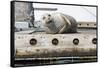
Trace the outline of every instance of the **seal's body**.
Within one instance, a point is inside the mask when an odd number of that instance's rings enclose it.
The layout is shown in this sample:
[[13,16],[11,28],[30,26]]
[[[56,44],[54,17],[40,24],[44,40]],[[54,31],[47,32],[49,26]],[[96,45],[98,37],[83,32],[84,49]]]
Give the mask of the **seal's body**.
[[42,20],[42,22],[44,26],[46,33],[54,34],[58,34],[57,33],[59,34],[64,33],[73,33],[77,32],[77,24],[76,20],[72,17],[71,16],[60,13],[53,13],[51,14],[47,14],[43,15]]

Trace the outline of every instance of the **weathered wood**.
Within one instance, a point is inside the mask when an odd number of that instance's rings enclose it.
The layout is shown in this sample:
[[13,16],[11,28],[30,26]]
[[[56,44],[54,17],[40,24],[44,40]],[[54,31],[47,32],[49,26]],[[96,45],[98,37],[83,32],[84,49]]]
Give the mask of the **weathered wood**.
[[79,21],[78,24],[78,28],[95,28],[96,30],[97,26],[96,22],[92,22],[88,21],[90,22],[86,21],[85,22],[83,21]]
[[24,57],[22,58],[26,57],[28,58],[31,57],[38,58],[42,57],[40,58],[47,57],[62,57],[75,56],[95,56],[96,54],[96,47],[92,48],[93,47],[88,48],[82,47],[70,47],[72,48],[65,47],[61,48],[63,47],[55,47],[51,49],[52,48],[38,48],[32,47],[28,47],[26,48],[18,49],[16,53],[16,57]]
[[[94,32],[95,33],[85,32],[82,33],[78,32],[80,33],[68,34],[50,34],[36,33],[32,34],[18,33],[15,34],[15,40],[16,54],[15,52],[17,58],[18,57],[35,57],[33,58],[38,57],[38,58],[41,57],[60,57],[64,56],[62,57],[67,56],[65,57],[72,56],[96,56],[97,54],[97,47],[95,42],[95,45],[92,41],[95,37],[96,39],[96,33]],[[31,39],[36,39],[37,41],[38,42],[34,45],[31,45],[30,42]],[[59,40],[57,41],[59,41],[57,45],[52,44],[52,40],[55,38]],[[79,43],[78,44],[74,44],[73,41],[74,39],[78,39],[79,41]],[[97,40],[94,41],[97,42]]]
[[75,56],[72,56],[68,57],[46,57],[42,58],[44,57],[40,58],[42,57],[38,58],[15,58],[15,60],[63,60],[66,59],[64,60],[69,59],[71,60],[76,59],[81,59],[79,60],[84,59],[96,59],[98,57],[96,56],[77,56],[73,57]]
[[33,9],[32,3],[22,2],[15,2],[15,21],[21,21],[19,22],[23,21],[21,22],[26,21],[27,23],[27,18],[29,17],[31,12]]

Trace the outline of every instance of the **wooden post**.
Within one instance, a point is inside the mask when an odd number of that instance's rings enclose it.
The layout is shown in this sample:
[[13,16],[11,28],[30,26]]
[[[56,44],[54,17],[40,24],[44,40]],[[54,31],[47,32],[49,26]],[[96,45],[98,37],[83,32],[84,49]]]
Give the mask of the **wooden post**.
[[32,3],[22,2],[15,2],[15,21],[18,22],[29,22],[29,25],[34,26],[33,21],[34,23],[34,12]]

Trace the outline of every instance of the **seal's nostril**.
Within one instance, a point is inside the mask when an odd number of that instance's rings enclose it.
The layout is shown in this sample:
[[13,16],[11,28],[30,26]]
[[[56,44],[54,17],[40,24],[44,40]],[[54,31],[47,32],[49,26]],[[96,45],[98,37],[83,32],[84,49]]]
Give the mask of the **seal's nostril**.
[[52,22],[52,20],[48,21],[51,22]]
[[43,21],[45,18],[47,17],[43,17]]

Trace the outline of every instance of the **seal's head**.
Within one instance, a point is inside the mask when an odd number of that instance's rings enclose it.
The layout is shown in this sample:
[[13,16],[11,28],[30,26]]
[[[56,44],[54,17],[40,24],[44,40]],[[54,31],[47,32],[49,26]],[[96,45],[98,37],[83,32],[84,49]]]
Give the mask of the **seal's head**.
[[45,25],[53,23],[53,20],[51,15],[50,14],[46,14],[42,16],[42,18],[43,24],[47,24]]
[[54,19],[52,16],[53,15],[48,14],[44,14],[42,17],[42,22],[44,26],[46,33],[52,33],[53,34],[58,32],[58,30],[55,24]]

